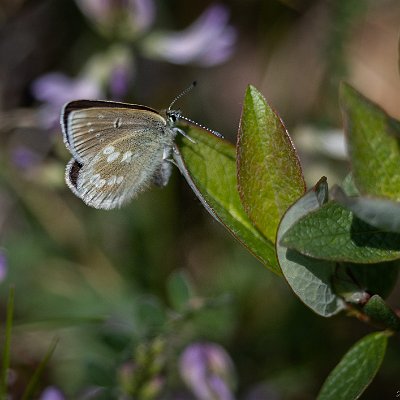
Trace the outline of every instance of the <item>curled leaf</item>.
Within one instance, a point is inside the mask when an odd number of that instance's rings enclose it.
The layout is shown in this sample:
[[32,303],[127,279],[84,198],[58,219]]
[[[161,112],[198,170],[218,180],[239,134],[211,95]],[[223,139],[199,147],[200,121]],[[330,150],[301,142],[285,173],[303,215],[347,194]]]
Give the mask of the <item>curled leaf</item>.
[[345,304],[341,298],[337,296],[332,287],[332,279],[335,269],[335,263],[330,261],[318,260],[312,258],[304,255],[295,250],[289,249],[282,244],[282,238],[289,229],[302,217],[311,211],[319,209],[326,199],[328,189],[325,177],[318,182],[316,186],[297,201],[293,206],[288,209],[281,222],[278,230],[276,246],[279,262],[283,273],[288,283],[297,296],[311,309],[318,314],[325,317],[329,317],[344,309]]

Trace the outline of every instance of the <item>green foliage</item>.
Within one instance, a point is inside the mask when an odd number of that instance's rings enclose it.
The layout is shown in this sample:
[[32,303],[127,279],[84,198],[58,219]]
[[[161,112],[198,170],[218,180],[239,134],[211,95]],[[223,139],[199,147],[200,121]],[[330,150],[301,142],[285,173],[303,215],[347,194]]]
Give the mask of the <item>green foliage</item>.
[[352,170],[355,182],[361,193],[385,197],[394,200],[400,200],[400,176],[399,172],[400,158],[400,126],[397,121],[389,116],[378,106],[363,96],[348,84],[342,84],[340,92],[340,102],[342,109],[345,129],[347,136],[349,153],[352,165]]
[[190,299],[193,295],[193,289],[190,284],[189,280],[183,272],[174,272],[169,278],[167,282],[167,291],[170,303],[173,309],[177,311],[184,311],[187,306]]
[[265,265],[276,273],[280,274],[272,242],[261,234],[253,225],[245,212],[237,190],[236,165],[235,149],[232,145],[213,136],[202,129],[191,125],[187,133],[195,143],[183,137],[178,139],[179,152],[173,156],[181,172],[197,196],[213,217],[219,221]]
[[285,234],[297,220],[307,213],[321,206],[325,200],[328,191],[326,180],[322,179],[313,189],[308,192],[293,205],[286,213],[280,224],[277,237],[277,253],[281,268],[288,283],[292,289],[303,302],[315,312],[320,315],[327,317],[335,314],[344,308],[344,303],[340,297],[335,294],[331,286],[331,278],[334,272],[335,265],[333,262],[317,260],[304,255],[294,250],[288,249],[281,244],[282,238]]
[[345,355],[328,377],[323,386],[318,396],[317,400],[351,400],[358,399],[368,386],[376,374],[380,367],[386,351],[387,341],[388,337],[384,331],[379,333],[373,333],[365,337],[356,343]]
[[239,193],[244,207],[251,220],[268,239],[274,241],[280,220],[290,205],[305,193],[305,184],[299,160],[288,133],[279,117],[267,103],[263,96],[254,86],[249,86],[245,95],[238,136],[237,151],[237,169]]
[[[353,196],[358,193],[358,179],[349,174],[344,185],[351,197],[338,187],[333,190],[334,200],[328,201],[328,187],[326,179],[322,179],[315,187],[302,197],[304,185],[301,169],[291,141],[281,121],[259,92],[250,85],[245,96],[237,146],[237,169],[239,197],[236,188],[233,147],[193,126],[188,132],[196,144],[184,138],[179,144],[180,154],[175,158],[182,172],[195,192],[212,215],[227,226],[250,250],[271,267],[270,243],[274,240],[278,224],[276,252],[282,272],[292,289],[305,304],[320,315],[331,316],[344,308],[344,302],[335,292],[332,284],[338,262],[363,264],[381,264],[386,261],[397,260],[400,256],[400,234],[396,232],[398,204],[392,201],[367,199]],[[370,131],[366,123],[359,123],[359,119],[370,113],[373,134],[378,143],[380,137],[389,135],[386,129],[394,124],[385,124],[389,117],[348,86],[343,86],[341,95],[350,143],[353,135],[367,134],[362,129]],[[355,291],[365,290],[364,285],[370,286],[371,278],[353,283]],[[346,283],[347,277],[341,284],[336,275],[335,283],[337,288]],[[388,278],[388,288],[394,280]],[[357,169],[352,172],[357,176]]]
[[[329,193],[326,177],[322,178],[313,189],[304,194],[304,182],[300,165],[289,136],[280,119],[257,90],[250,85],[246,91],[237,145],[237,182],[236,177],[234,148],[222,141],[193,127],[187,131],[197,144],[183,138],[179,143],[179,153],[175,159],[181,171],[209,212],[222,223],[256,256],[276,273],[277,269],[270,246],[274,241],[280,268],[289,286],[305,305],[321,316],[328,317],[346,309],[352,310],[351,314],[391,330],[399,330],[400,320],[377,293],[388,294],[397,277],[400,254],[400,176],[398,168],[400,164],[399,123],[348,85],[343,84],[341,90],[341,102],[353,170],[343,182],[343,189],[337,186]],[[328,378],[320,392],[319,399],[357,399],[372,380],[380,366],[386,349],[387,335],[378,333],[365,337],[349,351]]]
[[360,196],[348,196],[343,189],[338,186],[334,186],[331,191],[331,194],[334,200],[348,209],[357,217],[367,223],[384,231],[395,232],[400,233],[400,202],[396,202],[385,199]]
[[349,210],[334,201],[330,201],[317,210],[306,215],[287,231],[280,241],[282,245],[296,250],[306,255],[321,259],[337,261],[344,261],[356,263],[373,263],[392,260],[400,258],[400,234],[385,231],[362,221]]
[[381,325],[386,326],[393,330],[398,331],[400,330],[400,319],[393,310],[389,307],[379,295],[373,295],[363,309],[366,315],[368,315],[372,320],[372,321]]

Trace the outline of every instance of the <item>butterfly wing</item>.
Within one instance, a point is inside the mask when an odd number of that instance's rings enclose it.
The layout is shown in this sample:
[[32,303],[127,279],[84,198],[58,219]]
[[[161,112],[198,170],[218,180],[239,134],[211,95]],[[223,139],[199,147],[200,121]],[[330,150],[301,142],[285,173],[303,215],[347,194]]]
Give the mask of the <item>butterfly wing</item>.
[[166,125],[166,120],[156,111],[148,107],[123,103],[106,101],[79,100],[68,103],[63,109],[61,116],[61,124],[65,143],[67,147],[78,162],[83,163],[89,161],[101,148],[117,138],[126,135],[131,131],[149,131],[149,129],[157,133],[163,130]]
[[[121,103],[106,102],[95,102],[94,106],[90,108],[83,108],[66,106],[62,119],[64,134],[64,139],[73,156],[66,169],[66,181],[71,190],[87,204],[96,208],[109,209],[121,206],[146,188],[154,180],[172,146],[175,132],[167,126],[165,119],[153,110],[145,107],[125,105]],[[102,107],[103,103],[108,106]]]

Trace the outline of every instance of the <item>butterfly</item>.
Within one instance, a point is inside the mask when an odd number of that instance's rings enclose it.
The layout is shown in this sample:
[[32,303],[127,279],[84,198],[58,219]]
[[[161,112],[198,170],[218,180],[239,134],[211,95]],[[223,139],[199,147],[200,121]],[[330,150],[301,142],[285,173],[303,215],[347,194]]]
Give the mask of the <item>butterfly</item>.
[[[167,184],[172,171],[171,155],[177,133],[187,136],[184,131],[176,126],[178,121],[183,120],[204,128],[193,121],[181,115],[180,111],[170,109],[176,100],[189,91],[196,84],[194,83],[174,99],[164,115],[149,107],[140,105],[100,100],[78,100],[67,103],[62,110],[60,120],[65,144],[72,156],[66,167],[65,176],[66,183],[73,193],[91,207],[108,210],[121,207],[153,184],[163,187]],[[205,128],[218,137],[223,137],[218,132]]]

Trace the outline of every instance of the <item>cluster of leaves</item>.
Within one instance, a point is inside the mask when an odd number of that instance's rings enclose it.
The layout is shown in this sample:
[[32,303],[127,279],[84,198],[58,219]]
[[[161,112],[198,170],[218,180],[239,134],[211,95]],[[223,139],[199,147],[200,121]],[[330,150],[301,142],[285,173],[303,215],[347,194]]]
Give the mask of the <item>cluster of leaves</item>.
[[400,328],[400,319],[384,300],[396,281],[400,254],[400,124],[349,85],[343,83],[339,94],[352,170],[341,186],[334,186],[330,191],[325,176],[307,193],[300,163],[290,137],[281,120],[255,87],[249,86],[246,91],[236,147],[193,126],[188,127],[188,133],[196,144],[183,137],[179,138],[175,160],[182,173],[200,200],[213,217],[219,221],[271,271],[284,277],[296,295],[314,312],[326,318],[343,311],[386,330],[370,334],[354,345],[328,377],[319,395],[318,399],[354,399],[359,397],[377,372],[384,357],[388,337]]

